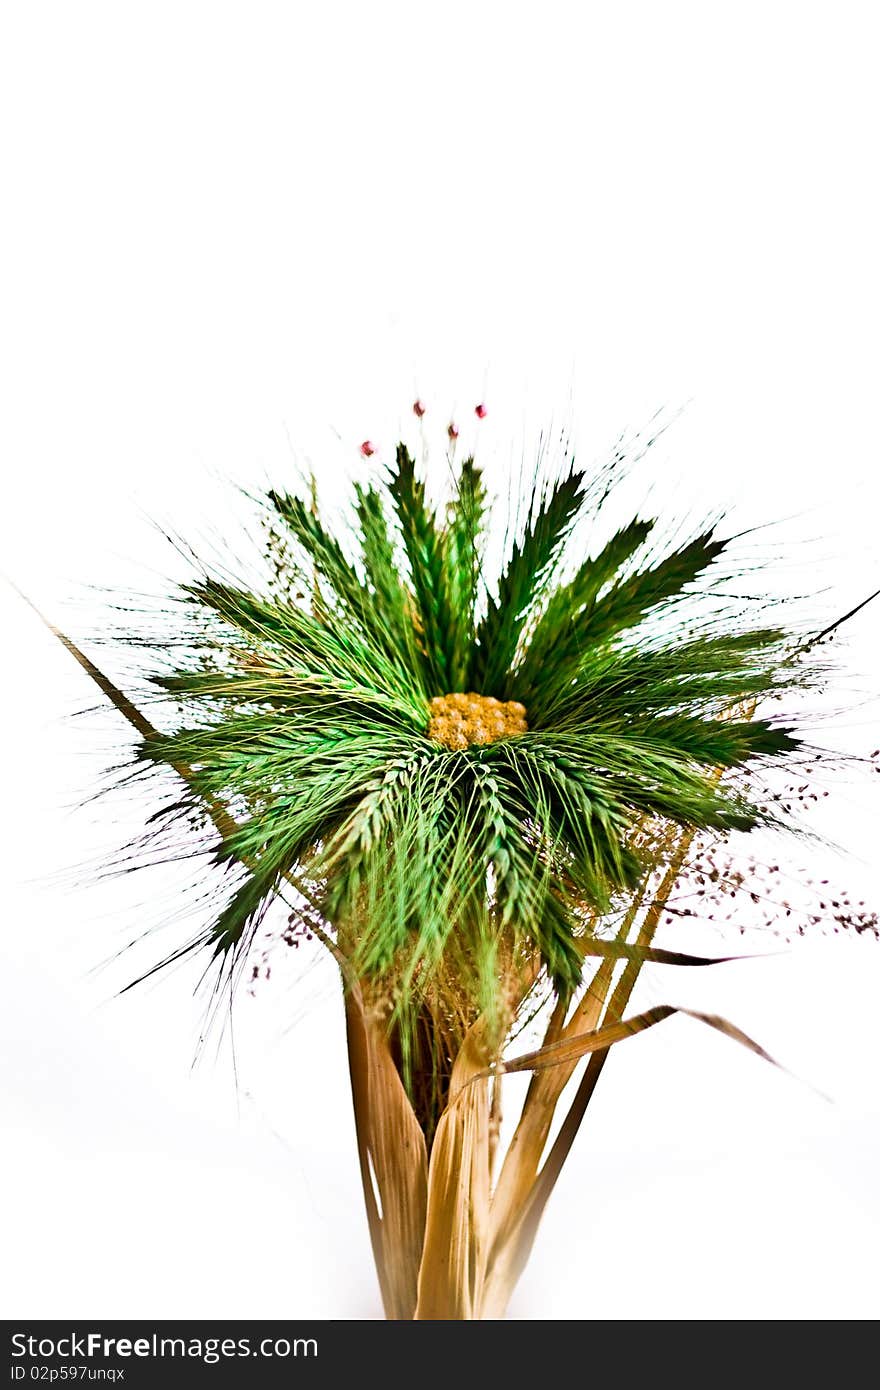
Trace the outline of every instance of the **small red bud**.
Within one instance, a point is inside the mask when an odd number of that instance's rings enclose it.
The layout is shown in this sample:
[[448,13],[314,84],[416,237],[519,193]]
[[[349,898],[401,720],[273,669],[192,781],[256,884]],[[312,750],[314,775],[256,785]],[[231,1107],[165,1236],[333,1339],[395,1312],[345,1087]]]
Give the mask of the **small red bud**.
[[454,422],[450,422],[447,431],[449,438],[453,441],[457,439],[459,435],[459,431]]
[[360,453],[367,458],[371,457],[375,452],[375,447],[370,440],[364,440],[360,446]]
[[414,413],[418,418],[422,418],[426,412],[426,408],[421,399],[417,399],[414,403],[412,408]]
[[487,413],[487,406],[482,402],[475,406],[475,414],[477,418],[481,420],[484,419]]

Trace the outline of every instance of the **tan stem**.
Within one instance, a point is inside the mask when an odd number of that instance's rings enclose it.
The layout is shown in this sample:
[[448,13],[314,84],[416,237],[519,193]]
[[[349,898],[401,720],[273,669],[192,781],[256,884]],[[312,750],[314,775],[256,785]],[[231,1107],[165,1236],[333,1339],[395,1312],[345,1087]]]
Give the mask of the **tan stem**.
[[[526,1198],[537,1173],[559,1098],[577,1063],[534,1073],[530,1082],[519,1120],[506,1153],[491,1204],[490,1268],[497,1258],[498,1247],[505,1243],[507,1231]],[[613,967],[613,962],[603,962],[588,992],[579,1006],[574,1019],[586,1032],[596,1026],[605,991],[610,983]],[[562,1036],[566,1005],[558,1001],[543,1040],[544,1046]]]
[[418,1285],[417,1320],[470,1320],[479,1318],[487,1248],[490,1187],[489,1081],[486,1077],[468,1086],[469,1079],[484,1069],[489,1058],[482,1018],[468,1031],[452,1072],[449,1103],[441,1118],[433,1142],[428,1173],[428,1199],[426,1228]]
[[347,988],[345,1004],[350,1071],[360,1169],[371,1241],[387,1319],[412,1320],[416,1309],[418,1276],[425,1230],[427,1190],[427,1156],[425,1140],[393,1062],[383,1023],[365,1004],[360,984]]
[[489,1156],[490,1182],[492,1178],[498,1150],[502,1120],[502,1074],[499,1070],[492,1079],[491,1098],[489,1113]]
[[[563,1075],[548,1086],[544,1101],[526,1121],[527,1140],[522,1149],[529,1156],[506,1193],[504,1206],[493,1207],[493,1244],[485,1286],[482,1317],[501,1317],[531,1252],[544,1211],[578,1131],[610,1051],[606,1048],[592,1055],[569,1110],[540,1172],[529,1183],[528,1176],[539,1141],[542,1153],[562,1089],[557,1080],[569,1080],[577,1064],[569,1063],[535,1075],[531,1086],[557,1071]],[[665,905],[684,864],[695,834],[691,829],[681,833],[669,865],[643,919],[636,938],[636,946],[649,946],[655,933]],[[605,1011],[603,1023],[608,1024],[621,1019],[644,963],[637,958],[628,961]],[[579,1027],[576,1014],[561,1036],[570,1037],[588,1029]],[[613,963],[605,961],[596,976]],[[601,1004],[590,1027],[596,1027]]]

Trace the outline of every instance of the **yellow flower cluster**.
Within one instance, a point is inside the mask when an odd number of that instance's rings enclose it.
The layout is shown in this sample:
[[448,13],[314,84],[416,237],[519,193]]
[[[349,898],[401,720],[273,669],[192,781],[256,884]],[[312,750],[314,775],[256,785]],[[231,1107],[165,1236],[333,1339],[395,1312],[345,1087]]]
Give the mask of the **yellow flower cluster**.
[[472,693],[454,693],[436,697],[430,701],[430,719],[427,732],[429,738],[451,749],[463,749],[475,744],[488,744],[503,738],[525,733],[528,729],[525,706],[516,701],[501,702],[495,698]]

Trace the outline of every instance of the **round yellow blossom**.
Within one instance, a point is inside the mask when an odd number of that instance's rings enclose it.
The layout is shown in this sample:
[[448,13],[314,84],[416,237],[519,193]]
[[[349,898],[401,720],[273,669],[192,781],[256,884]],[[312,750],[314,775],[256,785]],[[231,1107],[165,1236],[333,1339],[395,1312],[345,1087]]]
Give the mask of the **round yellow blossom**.
[[473,692],[465,693],[455,692],[433,698],[430,702],[430,717],[427,732],[429,738],[451,749],[463,749],[474,744],[482,745],[527,732],[526,709],[519,701],[503,701]]

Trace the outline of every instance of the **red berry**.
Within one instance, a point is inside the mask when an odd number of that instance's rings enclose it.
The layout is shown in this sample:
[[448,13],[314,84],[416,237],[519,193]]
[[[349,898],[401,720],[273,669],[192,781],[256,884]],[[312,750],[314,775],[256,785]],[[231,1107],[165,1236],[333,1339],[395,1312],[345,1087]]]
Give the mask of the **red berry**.
[[475,414],[477,418],[482,420],[487,415],[487,408],[485,404],[481,402],[475,406]]
[[418,418],[422,418],[425,413],[426,408],[421,399],[417,399],[414,403],[412,408],[414,413]]
[[450,440],[456,440],[459,435],[459,431],[454,422],[450,422],[447,432]]
[[360,446],[360,453],[367,458],[371,457],[375,452],[375,447],[370,440],[364,440]]

